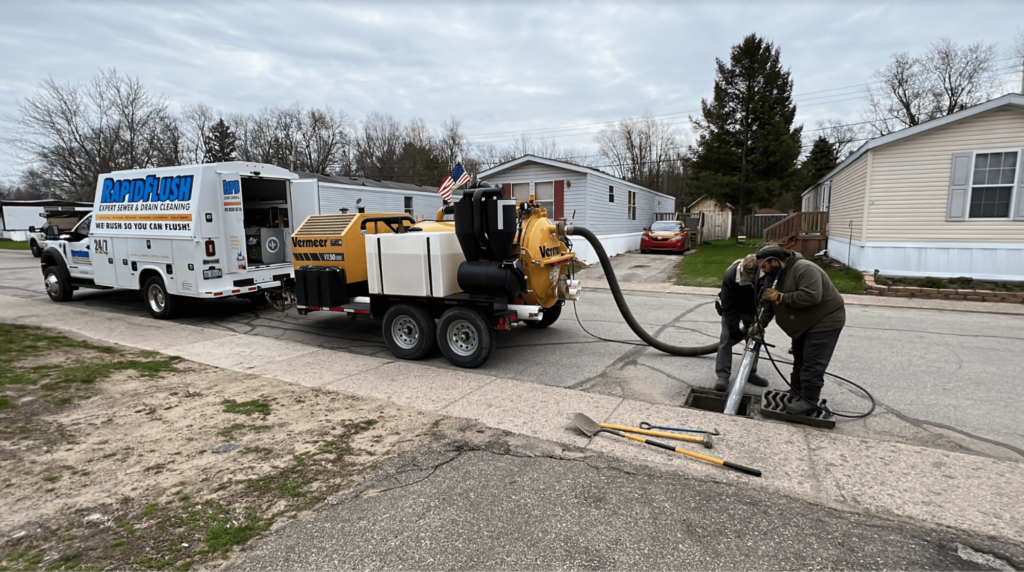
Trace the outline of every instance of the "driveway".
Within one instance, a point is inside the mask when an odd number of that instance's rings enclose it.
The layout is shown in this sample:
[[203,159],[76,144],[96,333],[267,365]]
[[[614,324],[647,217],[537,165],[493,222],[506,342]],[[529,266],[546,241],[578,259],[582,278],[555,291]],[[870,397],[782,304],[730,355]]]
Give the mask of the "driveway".
[[[683,254],[669,253],[657,253],[641,254],[638,250],[618,255],[610,258],[615,275],[619,282],[644,283],[656,283],[675,284],[677,273],[675,267],[683,258]],[[583,270],[576,274],[580,279],[589,280],[604,280],[604,270],[598,262]]]

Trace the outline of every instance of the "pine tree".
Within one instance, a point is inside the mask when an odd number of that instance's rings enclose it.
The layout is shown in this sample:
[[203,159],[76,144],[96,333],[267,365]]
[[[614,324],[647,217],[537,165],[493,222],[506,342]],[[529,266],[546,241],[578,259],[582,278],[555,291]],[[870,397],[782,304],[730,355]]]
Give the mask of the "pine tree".
[[221,118],[218,122],[210,126],[210,130],[205,139],[206,155],[205,162],[212,163],[231,161],[235,160],[236,144],[237,138],[225,121]]
[[802,164],[800,168],[804,176],[804,181],[801,186],[805,189],[816,183],[821,178],[834,168],[838,163],[838,158],[836,150],[833,144],[824,137],[819,137],[814,142],[810,152]]
[[698,192],[737,206],[741,222],[749,206],[771,204],[782,194],[793,189],[800,181],[795,166],[799,155],[802,126],[793,127],[796,108],[792,100],[792,82],[789,71],[783,69],[780,62],[780,50],[771,43],[752,34],[732,48],[729,63],[716,59],[716,77],[712,102],[702,101],[702,119],[693,121],[698,135],[694,161],[695,175],[693,185]]

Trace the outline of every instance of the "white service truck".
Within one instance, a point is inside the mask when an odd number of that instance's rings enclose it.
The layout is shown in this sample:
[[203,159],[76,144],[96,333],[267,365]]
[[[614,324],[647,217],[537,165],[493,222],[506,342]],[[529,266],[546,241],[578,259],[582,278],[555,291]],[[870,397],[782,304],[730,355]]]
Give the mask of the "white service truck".
[[99,175],[92,214],[80,222],[69,234],[59,234],[56,226],[47,227],[46,247],[40,258],[45,287],[50,299],[60,302],[71,300],[74,290],[85,288],[140,290],[151,314],[158,319],[171,318],[187,299],[210,299],[236,296],[261,297],[264,290],[279,290],[283,282],[294,277],[290,241],[292,229],[318,210],[317,183],[275,166],[242,162],[227,162],[198,165],[122,171]]

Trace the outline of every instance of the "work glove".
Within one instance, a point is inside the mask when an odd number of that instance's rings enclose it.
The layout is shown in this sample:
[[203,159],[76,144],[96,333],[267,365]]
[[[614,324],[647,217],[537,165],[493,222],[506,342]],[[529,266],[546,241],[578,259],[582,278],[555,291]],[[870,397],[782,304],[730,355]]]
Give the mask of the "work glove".
[[764,328],[758,323],[754,323],[748,330],[748,338],[755,338],[761,336],[764,332]]
[[777,305],[781,303],[784,294],[774,289],[770,288],[765,290],[762,299],[768,301],[773,302]]

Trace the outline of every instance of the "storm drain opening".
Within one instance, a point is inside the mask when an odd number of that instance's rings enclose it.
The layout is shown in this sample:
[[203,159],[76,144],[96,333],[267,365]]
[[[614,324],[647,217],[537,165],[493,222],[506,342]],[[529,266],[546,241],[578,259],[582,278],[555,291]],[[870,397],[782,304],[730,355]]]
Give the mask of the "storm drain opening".
[[[723,393],[701,388],[690,388],[682,407],[686,407],[719,413],[723,413],[728,399],[728,393]],[[740,402],[737,412],[737,416],[742,417],[752,418],[754,413],[755,405],[754,399],[758,396],[747,395],[743,395]]]

